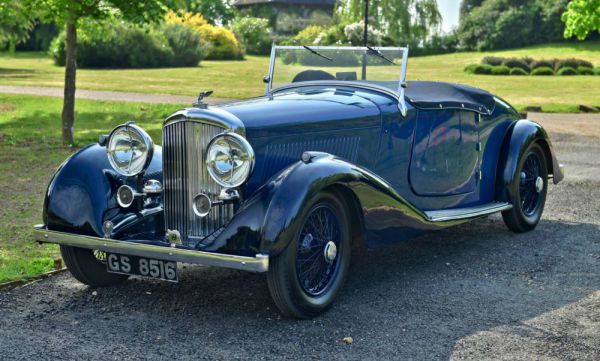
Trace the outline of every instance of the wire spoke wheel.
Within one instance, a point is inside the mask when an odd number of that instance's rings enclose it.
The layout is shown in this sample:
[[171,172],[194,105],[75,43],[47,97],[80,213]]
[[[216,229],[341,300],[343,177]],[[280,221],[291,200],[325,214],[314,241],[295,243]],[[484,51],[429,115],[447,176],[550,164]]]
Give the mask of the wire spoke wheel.
[[307,217],[300,233],[297,250],[296,265],[296,271],[299,283],[305,293],[311,296],[317,296],[321,294],[326,290],[339,269],[339,260],[338,253],[341,246],[341,239],[342,235],[340,226],[340,222],[335,213],[327,204],[321,204],[314,208]]
[[544,184],[541,175],[541,161],[536,153],[532,152],[528,154],[528,155],[524,163],[520,176],[521,177],[519,186],[520,202],[523,213],[527,216],[531,216],[536,212],[539,205]]

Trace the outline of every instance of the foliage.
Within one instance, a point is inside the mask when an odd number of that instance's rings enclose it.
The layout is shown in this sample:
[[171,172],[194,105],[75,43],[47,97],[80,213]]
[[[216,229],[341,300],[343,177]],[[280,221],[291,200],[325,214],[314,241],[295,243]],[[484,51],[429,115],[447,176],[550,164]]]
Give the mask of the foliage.
[[568,5],[567,10],[562,15],[562,19],[565,23],[564,38],[570,38],[575,36],[580,40],[584,40],[590,32],[596,31],[600,31],[600,0],[572,0]]
[[[364,21],[361,21],[346,25],[344,28],[344,33],[346,38],[349,43],[355,46],[360,46],[364,45]],[[383,34],[372,26],[368,24],[367,29],[367,34],[368,44],[372,46],[380,46],[382,43]]]
[[197,66],[200,61],[204,56],[204,46],[198,33],[189,28],[182,25],[174,24],[164,24],[161,29],[169,44],[172,50],[174,55],[170,63],[171,66],[178,67],[190,67]]
[[529,74],[529,72],[521,68],[514,68],[510,69],[510,75],[523,76],[524,76]]
[[547,60],[541,59],[543,60],[536,60],[532,62],[531,63],[530,65],[531,69],[534,69],[542,67],[546,67],[554,69],[555,63],[559,60],[555,59]]
[[15,44],[26,40],[34,24],[28,8],[22,1],[16,0],[0,0],[0,48],[5,46],[7,44]]
[[593,68],[593,64],[591,62],[580,59],[573,58],[569,58],[567,59],[557,60],[555,64],[555,69],[558,70],[565,67],[577,68],[577,67],[581,66]]
[[176,13],[170,10],[165,17],[166,22],[170,24],[180,24],[189,28],[199,33],[202,40],[207,46],[207,50],[206,59],[211,59],[220,60],[225,59],[234,60],[243,59],[243,53],[239,42],[232,31],[223,27],[213,26],[206,21],[201,14],[195,14],[187,12]]
[[481,6],[481,4],[485,1],[483,0],[462,0],[460,5],[459,12],[459,19],[461,20],[467,16],[471,11],[477,7]]
[[481,65],[479,64],[469,64],[464,68],[464,72],[468,73],[469,74],[473,74],[475,73],[475,69],[479,66]]
[[232,5],[232,1],[224,0],[184,0],[185,8],[188,12],[202,14],[207,21],[209,23],[213,25],[219,24],[224,25],[229,25],[235,16],[235,10]]
[[560,19],[560,14],[566,7],[567,0],[486,0],[477,5],[477,2],[469,2],[470,12],[461,17],[458,32],[461,46],[467,49],[478,50],[487,50],[519,47],[527,45],[559,40],[563,25]]
[[[199,34],[181,25],[171,24],[164,25],[159,29],[137,27],[127,23],[111,21],[102,21],[87,24],[80,29],[80,38],[78,46],[78,65],[83,68],[138,68],[180,66],[196,66],[203,56]],[[65,33],[63,32],[52,43],[50,52],[56,64],[64,66],[66,54],[65,47]]]
[[273,39],[268,20],[263,18],[239,17],[234,20],[232,25],[232,29],[237,38],[240,40],[246,53],[262,55],[269,54]]
[[510,73],[510,68],[506,66],[502,65],[500,66],[493,66],[491,70],[491,74],[494,75],[509,75]]
[[531,72],[531,75],[538,76],[543,76],[554,75],[554,71],[552,68],[546,67],[538,67]]
[[[394,44],[408,43],[417,45],[422,43],[430,36],[437,32],[441,23],[441,17],[435,0],[371,0],[369,11],[369,22],[372,26],[388,36]],[[351,24],[364,20],[364,0],[341,0],[338,4],[336,11],[336,15],[342,24]]]
[[493,56],[487,56],[483,58],[481,63],[493,66],[497,66],[502,65],[502,64],[505,59],[505,58]]
[[600,75],[600,67],[595,67],[594,70],[593,69],[595,75]]
[[301,31],[292,39],[292,43],[296,45],[324,45],[320,43],[324,37],[322,35],[328,30],[322,26],[316,25],[312,25],[307,27]]
[[556,75],[565,76],[574,75],[578,75],[578,74],[577,70],[571,67],[561,67],[556,73]]
[[577,73],[580,75],[594,75],[594,69],[590,67],[583,66],[579,66],[578,68],[577,66]]
[[47,51],[54,38],[60,33],[60,30],[56,24],[52,23],[46,23],[36,20],[34,22],[34,26],[28,34],[28,39],[16,46],[16,51]]
[[487,75],[492,73],[492,66],[485,64],[478,64],[475,68],[474,66],[473,73],[476,74],[483,75]]
[[528,73],[531,69],[528,63],[529,63],[526,59],[512,58],[508,58],[504,60],[503,59],[502,65],[506,66],[510,68],[519,68],[524,70]]

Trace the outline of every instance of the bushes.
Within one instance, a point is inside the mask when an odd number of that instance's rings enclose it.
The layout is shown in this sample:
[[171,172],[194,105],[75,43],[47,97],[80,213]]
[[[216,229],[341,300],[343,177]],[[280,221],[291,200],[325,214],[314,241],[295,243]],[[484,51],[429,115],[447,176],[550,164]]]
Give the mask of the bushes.
[[491,70],[491,74],[494,75],[509,75],[510,73],[510,68],[507,66],[502,65],[500,66],[493,66]]
[[595,69],[593,70],[595,75],[600,75],[600,67],[595,67],[597,68],[593,68]]
[[483,75],[487,75],[492,73],[492,66],[485,64],[480,64],[475,67],[474,66],[473,73],[476,74]]
[[552,68],[546,67],[538,67],[531,72],[531,75],[538,76],[545,76],[554,75],[554,72]]
[[529,74],[534,75],[593,75],[595,71],[591,62],[585,60],[572,58],[568,59],[535,60],[529,57],[517,58],[507,58],[491,56],[487,56],[482,59],[481,64],[471,64],[465,67],[464,72],[472,74],[513,75],[525,75]]
[[528,59],[509,58],[504,60],[503,59],[502,65],[503,65],[510,68],[519,68],[528,72],[532,69],[530,68],[529,64]]
[[326,31],[325,27],[317,25],[310,25],[301,31],[292,38],[291,43],[295,45],[308,45],[306,46],[315,45],[319,45],[318,37],[319,39],[322,33]]
[[521,76],[529,75],[530,74],[526,71],[520,68],[512,68],[510,71],[510,75]]
[[564,67],[560,69],[559,69],[556,74],[562,76],[578,75],[578,74],[577,70],[571,67]]
[[[161,31],[136,27],[121,23],[104,21],[86,25],[80,29],[78,44],[78,65],[83,68],[138,68],[180,66],[196,66],[203,56],[202,47],[199,36],[179,26],[165,26]],[[51,44],[50,51],[55,63],[62,66],[65,62],[65,36],[63,31]]]
[[238,17],[233,21],[232,28],[233,32],[243,45],[245,52],[249,54],[265,55],[270,53],[273,38],[268,19],[248,17]]
[[243,54],[241,46],[239,42],[232,31],[223,27],[214,26],[210,24],[199,14],[194,14],[187,12],[182,12],[178,14],[171,11],[167,14],[165,19],[168,24],[178,24],[189,28],[197,32],[202,40],[206,45],[206,59],[213,59],[220,60],[224,59],[233,60],[243,59]]
[[577,73],[580,75],[594,75],[594,69],[590,67],[583,66],[579,66],[578,68],[577,66]]

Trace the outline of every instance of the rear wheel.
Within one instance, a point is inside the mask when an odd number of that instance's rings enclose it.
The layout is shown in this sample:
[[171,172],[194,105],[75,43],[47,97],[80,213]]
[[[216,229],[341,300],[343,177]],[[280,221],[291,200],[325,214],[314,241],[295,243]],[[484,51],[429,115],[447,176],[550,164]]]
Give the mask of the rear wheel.
[[71,274],[79,281],[87,285],[94,287],[102,287],[114,285],[124,282],[129,277],[125,275],[113,274],[106,271],[106,254],[101,251],[85,249],[74,247],[61,245],[60,248],[62,257]]
[[323,312],[330,306],[341,289],[348,272],[350,261],[351,252],[350,229],[346,207],[333,193],[323,192],[315,196],[307,208],[308,210],[303,216],[299,231],[283,253],[273,259],[267,277],[270,292],[277,306],[285,316],[304,319],[316,316]]
[[546,199],[548,183],[548,173],[544,150],[537,143],[533,143],[527,150],[520,161],[517,170],[517,176],[511,187],[513,209],[502,212],[503,219],[508,228],[514,232],[519,233],[529,231],[535,228],[540,221],[544,207]]

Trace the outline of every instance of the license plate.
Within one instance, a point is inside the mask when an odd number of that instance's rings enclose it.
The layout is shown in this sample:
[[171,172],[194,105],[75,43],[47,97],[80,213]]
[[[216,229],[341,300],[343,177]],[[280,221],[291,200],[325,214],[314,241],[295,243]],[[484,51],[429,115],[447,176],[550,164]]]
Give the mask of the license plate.
[[176,262],[126,255],[107,253],[106,256],[107,272],[130,275],[135,275],[173,282],[178,282],[177,269],[177,264]]

